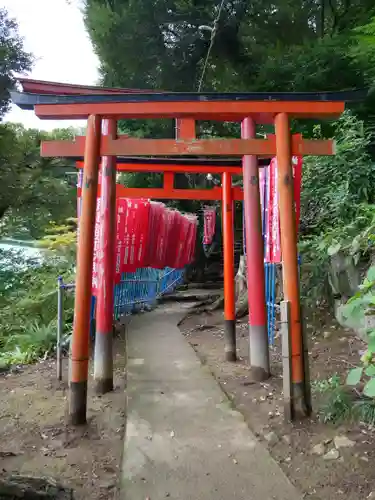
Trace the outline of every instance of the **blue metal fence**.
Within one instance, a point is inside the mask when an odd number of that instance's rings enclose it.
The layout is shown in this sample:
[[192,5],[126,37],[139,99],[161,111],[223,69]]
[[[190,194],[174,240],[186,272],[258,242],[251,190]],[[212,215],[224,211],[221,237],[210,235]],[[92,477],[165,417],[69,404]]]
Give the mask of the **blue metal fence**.
[[276,326],[276,310],[278,306],[276,303],[276,268],[277,264],[273,263],[268,263],[264,262],[265,274],[265,292],[266,298],[267,320],[267,325],[268,337],[270,345],[273,345],[274,341]]
[[[126,315],[152,308],[156,303],[158,298],[167,293],[173,291],[177,286],[183,282],[184,269],[176,269],[166,268],[162,270],[147,268],[141,268],[132,273],[124,273],[119,284],[115,286],[114,307],[114,320],[118,320],[122,315]],[[93,295],[91,306],[91,333],[94,334],[94,328],[96,298]]]
[[[145,309],[150,310],[156,303],[158,298],[169,292],[173,292],[177,286],[183,282],[184,276],[184,269],[176,269],[166,268],[162,270],[147,268],[141,268],[132,273],[123,273],[120,283],[115,286],[114,306],[114,310],[113,314],[114,320],[118,320],[120,316],[134,313]],[[90,330],[91,336],[95,336],[96,297],[92,296],[90,316]],[[70,290],[74,292],[75,288],[75,283],[64,284],[62,277],[58,277],[58,287],[59,293],[63,290]]]
[[163,270],[148,268],[142,268],[132,273],[125,273],[122,277],[121,281],[115,288],[114,319],[118,319],[120,316],[132,313],[155,305],[158,298],[165,293],[173,291],[183,280],[183,269],[173,269],[167,268]]

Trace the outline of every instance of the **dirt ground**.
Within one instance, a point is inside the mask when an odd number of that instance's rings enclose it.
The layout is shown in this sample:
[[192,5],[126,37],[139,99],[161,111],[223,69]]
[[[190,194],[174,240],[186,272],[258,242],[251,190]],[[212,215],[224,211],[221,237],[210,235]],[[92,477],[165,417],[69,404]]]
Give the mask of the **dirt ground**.
[[[223,323],[222,312],[188,317],[180,326],[181,330],[202,359],[209,367],[238,410],[242,412],[249,425],[259,438],[265,442],[274,458],[280,465],[286,474],[302,493],[304,497],[313,500],[360,500],[368,498],[375,498],[375,471],[373,466],[375,458],[375,433],[373,428],[361,423],[354,424],[348,423],[338,426],[322,423],[316,416],[293,425],[285,422],[283,417],[281,352],[278,338],[271,352],[271,360],[273,377],[266,383],[252,383],[248,366],[248,325],[244,320],[238,324],[237,335],[239,361],[235,364],[224,361]],[[335,324],[330,324],[316,330],[312,325],[308,326],[311,381],[324,380],[337,373],[344,378],[349,368],[359,362],[359,351],[364,350],[364,344],[348,331],[342,329]],[[343,435],[355,442],[352,447],[339,448],[338,453],[334,450],[335,458],[330,460],[313,454],[313,446],[320,444],[325,453],[334,449],[334,438]],[[319,406],[318,395],[313,393],[313,405],[315,409]]]
[[68,359],[64,360],[64,381],[60,382],[56,380],[55,361],[49,360],[33,366],[19,368],[16,372],[0,375],[0,473],[5,474],[18,474],[52,478],[63,485],[74,489],[74,499],[79,500],[88,500],[111,499],[116,497],[122,456],[125,419],[125,349],[124,340],[118,338],[115,342],[115,389],[113,393],[100,397],[94,395],[89,388],[88,407],[88,425],[75,429],[66,425],[67,397]]

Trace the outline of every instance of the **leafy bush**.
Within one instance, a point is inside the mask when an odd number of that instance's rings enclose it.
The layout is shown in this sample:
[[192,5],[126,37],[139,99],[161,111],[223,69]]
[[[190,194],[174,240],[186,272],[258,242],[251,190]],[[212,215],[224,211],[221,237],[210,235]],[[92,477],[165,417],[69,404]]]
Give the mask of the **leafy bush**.
[[335,374],[331,377],[324,380],[314,381],[312,384],[312,391],[319,394],[321,398],[318,414],[321,420],[325,423],[331,422],[332,423],[336,423],[348,419],[352,412],[352,399],[349,394],[341,384],[339,374]]
[[[303,177],[303,187],[301,195],[301,222],[300,229],[301,235],[300,252],[302,256],[301,282],[303,294],[308,303],[316,305],[316,301],[325,301],[329,296],[329,287],[328,278],[331,256],[340,251],[345,255],[353,256],[354,262],[358,263],[360,259],[369,257],[375,242],[375,165],[368,152],[373,136],[372,131],[364,129],[363,122],[347,111],[335,124],[336,155],[331,157],[309,157],[305,159]],[[322,137],[322,132],[320,127],[315,127],[315,137]]]
[[339,376],[336,374],[328,379],[313,382],[312,387],[313,392],[319,393],[320,397],[318,414],[320,419],[325,423],[339,424],[341,422],[350,420],[363,422],[371,425],[375,425],[375,400],[364,397],[357,391],[352,391],[346,386],[342,384]]
[[[352,369],[349,373],[347,379],[347,384],[351,386],[357,386],[363,378],[365,382],[363,391],[363,395],[371,398],[375,398],[375,328],[371,328],[367,329],[368,341],[367,349],[361,358],[362,366]],[[372,266],[368,271],[366,276],[357,293],[349,300],[344,309],[344,314],[348,316],[354,316],[367,311],[375,308],[375,266]]]
[[4,352],[0,352],[0,365],[25,364],[35,362],[41,357],[45,357],[53,351],[56,344],[56,321],[52,321],[47,325],[42,325],[37,322],[27,323],[25,326],[25,333],[10,335],[5,342]]
[[[0,267],[0,280],[3,292],[0,297],[0,366],[15,364],[31,363],[51,352],[56,342],[57,294],[57,277],[62,274],[66,280],[73,279],[73,261],[69,259],[63,259],[58,255],[53,253],[47,257],[46,262],[33,264],[27,259],[22,259],[22,253],[9,252],[17,256],[17,267]],[[73,296],[67,296],[64,305],[64,317],[67,327],[73,323]]]

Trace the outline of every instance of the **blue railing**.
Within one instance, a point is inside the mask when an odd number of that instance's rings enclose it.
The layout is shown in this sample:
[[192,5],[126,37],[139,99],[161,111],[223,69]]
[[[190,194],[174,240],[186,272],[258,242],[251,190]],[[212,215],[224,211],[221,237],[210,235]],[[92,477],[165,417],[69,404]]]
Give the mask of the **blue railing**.
[[149,308],[155,305],[158,298],[164,294],[173,291],[183,280],[183,269],[173,269],[167,268],[163,270],[148,268],[142,268],[132,273],[125,273],[122,277],[121,282],[115,288],[114,319],[118,319],[120,316],[133,313],[146,308]]
[[[114,320],[118,320],[122,316],[138,312],[142,310],[150,310],[156,303],[158,298],[167,293],[173,291],[177,286],[183,282],[184,270],[167,268],[163,270],[148,268],[141,268],[132,273],[124,273],[119,284],[115,286],[114,307]],[[91,333],[94,334],[94,328],[96,297],[92,297],[91,310]]]
[[[119,284],[115,286],[114,306],[114,310],[113,314],[114,320],[118,320],[120,316],[151,309],[156,303],[158,298],[169,292],[173,292],[177,286],[183,282],[184,274],[184,269],[175,269],[167,268],[160,270],[149,268],[141,268],[132,273],[124,273]],[[96,298],[92,295],[90,317],[90,330],[92,337],[95,332]],[[63,291],[70,290],[74,292],[75,288],[75,283],[64,283],[62,277],[58,277],[58,289],[60,294]],[[62,310],[59,315],[62,316]]]

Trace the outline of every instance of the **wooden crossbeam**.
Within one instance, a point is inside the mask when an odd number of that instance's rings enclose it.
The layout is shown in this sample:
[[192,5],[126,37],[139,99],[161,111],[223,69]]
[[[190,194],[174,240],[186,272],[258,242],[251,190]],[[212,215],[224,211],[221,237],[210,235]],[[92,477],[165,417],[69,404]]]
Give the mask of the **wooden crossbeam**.
[[59,104],[35,104],[35,114],[42,119],[86,119],[90,114],[99,115],[105,118],[127,119],[178,118],[188,117],[200,120],[240,121],[246,117],[251,116],[259,123],[271,123],[275,115],[279,113],[287,113],[292,118],[314,118],[318,119],[337,118],[342,114],[345,108],[345,102],[318,101],[211,101],[203,101],[133,102],[110,102]]
[[[117,183],[116,190],[116,198],[134,198],[138,199],[143,198],[149,199],[172,200],[205,200],[209,201],[222,200],[222,188],[216,186],[211,189],[176,189],[171,186],[173,185],[167,183],[163,188],[128,188]],[[243,201],[243,193],[242,189],[238,187],[233,188],[233,195],[235,201]],[[81,197],[81,188],[79,188],[77,193],[78,197]],[[99,184],[98,189],[98,195],[100,197],[101,187]]]
[[[190,140],[156,139],[140,139],[124,137],[114,140],[106,136],[102,136],[100,156],[151,156],[155,157],[162,156],[235,156],[254,155],[267,157],[276,155],[276,143],[274,134],[264,139],[218,139],[202,140],[198,139]],[[84,153],[84,138],[78,136],[76,141],[43,141],[41,145],[41,157],[81,157]],[[313,155],[334,155],[334,142],[330,140],[304,140],[299,134],[292,137],[292,154],[300,156]]]
[[[236,175],[242,175],[242,167],[236,166],[232,166],[223,164],[222,166],[198,164],[192,165],[188,165],[161,163],[157,164],[141,163],[118,163],[116,166],[117,171],[122,172],[139,172],[158,173],[163,172],[186,173],[193,173],[202,174],[206,173],[217,174],[221,174],[225,172],[229,172]],[[82,169],[84,164],[80,160],[77,164],[77,168]]]

